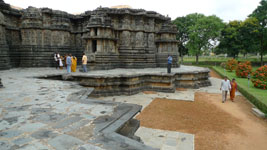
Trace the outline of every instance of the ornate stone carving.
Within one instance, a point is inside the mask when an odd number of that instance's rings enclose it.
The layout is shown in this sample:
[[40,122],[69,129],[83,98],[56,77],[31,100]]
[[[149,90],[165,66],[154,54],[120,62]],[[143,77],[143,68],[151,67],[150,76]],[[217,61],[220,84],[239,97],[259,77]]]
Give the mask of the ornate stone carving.
[[[176,36],[176,27],[172,25],[169,18],[152,11],[146,11],[142,9],[124,9],[98,8],[92,11],[88,11],[79,15],[73,15],[62,11],[54,10],[47,8],[37,8],[31,7],[21,10],[15,10],[1,0],[0,3],[0,42],[5,43],[5,57],[11,59],[6,64],[16,67],[22,66],[22,67],[51,66],[54,64],[53,53],[58,52],[62,55],[67,53],[71,53],[77,57],[79,64],[83,51],[91,58],[87,60],[91,69],[104,69],[122,67],[133,68],[156,67],[165,67],[166,63],[166,54],[171,54],[174,58],[178,58],[178,54]],[[173,67],[179,67],[178,59],[174,59]]]

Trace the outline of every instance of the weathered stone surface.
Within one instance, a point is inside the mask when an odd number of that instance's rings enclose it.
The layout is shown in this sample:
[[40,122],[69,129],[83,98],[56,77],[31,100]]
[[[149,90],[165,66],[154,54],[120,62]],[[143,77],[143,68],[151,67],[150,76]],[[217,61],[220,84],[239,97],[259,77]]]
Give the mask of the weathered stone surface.
[[63,134],[63,135],[58,136],[48,141],[49,144],[53,146],[56,150],[61,150],[72,149],[72,147],[76,147],[76,146],[84,144],[82,143],[84,142],[74,137],[67,135]]
[[85,52],[88,57],[88,67],[92,69],[133,68],[160,67],[165,67],[168,53],[173,56],[173,67],[179,67],[178,60],[178,53],[176,37],[176,27],[171,24],[170,18],[161,15],[152,11],[147,11],[140,9],[128,9],[98,8],[92,11],[88,11],[79,15],[73,15],[62,11],[54,10],[47,8],[40,8],[28,7],[27,9],[19,10],[14,9],[2,1],[0,1],[0,54],[1,58],[0,63],[0,69],[8,69],[11,67],[37,67],[41,66],[46,67],[55,65],[53,54],[58,51],[62,56],[67,53],[71,53],[78,58],[78,63],[80,63],[82,53]]
[[32,142],[32,138],[26,137],[20,137],[22,138],[18,138],[12,141],[15,145],[20,146],[22,146],[30,142],[31,140]]
[[3,86],[1,78],[0,79],[0,88],[4,87]]
[[9,138],[11,138],[19,136],[21,133],[22,135],[22,132],[18,130],[8,130],[6,131],[1,131],[0,133],[0,137]]
[[59,134],[52,132],[54,131],[46,130],[40,130],[35,132],[31,135],[33,138],[40,139],[44,139],[53,138],[57,136]]
[[3,150],[10,150],[12,146],[13,145],[9,144],[9,142],[5,140],[0,140],[0,149]]

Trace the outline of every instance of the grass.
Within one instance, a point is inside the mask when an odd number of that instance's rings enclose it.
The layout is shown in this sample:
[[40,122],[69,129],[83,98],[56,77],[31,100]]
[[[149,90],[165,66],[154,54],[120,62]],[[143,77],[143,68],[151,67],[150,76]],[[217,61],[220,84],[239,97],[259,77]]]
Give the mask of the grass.
[[[208,61],[215,62],[224,62],[230,59],[233,59],[230,57],[224,57],[208,56],[200,56],[199,58],[199,62],[210,62]],[[235,59],[238,61],[245,61],[260,62],[260,58],[259,60],[256,56],[250,56],[247,58],[241,57],[241,56]],[[196,57],[194,56],[184,56],[183,58],[183,62],[194,62],[196,61]],[[265,61],[267,61],[267,56],[264,56],[263,59]]]
[[[249,83],[247,78],[237,78],[235,74],[235,72],[230,72],[226,71],[222,68],[217,66],[218,67],[214,66],[211,68],[213,69],[222,76],[226,76],[230,79],[235,78],[237,83],[238,83],[238,90],[250,101],[257,107],[262,111],[267,114],[267,90],[265,90],[259,89],[254,87],[252,82],[250,80]],[[253,67],[253,70],[256,70],[257,68],[258,67]]]

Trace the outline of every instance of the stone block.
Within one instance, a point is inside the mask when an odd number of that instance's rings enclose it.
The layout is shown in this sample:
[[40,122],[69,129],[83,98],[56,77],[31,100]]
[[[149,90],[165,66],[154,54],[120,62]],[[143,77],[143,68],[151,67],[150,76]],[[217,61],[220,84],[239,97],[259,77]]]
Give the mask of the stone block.
[[252,108],[252,112],[257,116],[261,118],[266,118],[267,115],[265,114],[257,108]]

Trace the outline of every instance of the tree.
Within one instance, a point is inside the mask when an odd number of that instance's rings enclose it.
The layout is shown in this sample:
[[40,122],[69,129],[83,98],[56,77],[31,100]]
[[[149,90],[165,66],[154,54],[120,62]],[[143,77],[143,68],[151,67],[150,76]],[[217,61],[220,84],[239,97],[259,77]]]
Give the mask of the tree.
[[230,56],[232,56],[234,58],[237,56],[242,49],[242,44],[239,31],[240,29],[240,25],[241,23],[242,22],[234,20],[236,21],[231,21],[227,24],[225,26],[221,33],[221,37],[219,47],[218,45],[218,50],[220,50],[216,52],[217,54],[220,53],[227,53],[229,57]]
[[259,22],[256,18],[252,17],[250,17],[245,20],[246,21],[241,22],[239,31],[240,33],[240,38],[242,45],[242,51],[240,51],[244,54],[251,52],[257,51],[259,50],[259,46],[260,42],[259,43],[260,31],[260,26]]
[[263,56],[266,52],[267,54],[267,0],[261,0],[260,5],[255,9],[251,15],[248,16],[252,17],[256,17],[259,22],[260,26],[258,40],[259,38],[259,44],[260,50],[259,50],[261,57],[261,65],[263,65]]
[[214,41],[218,41],[218,39],[221,33],[221,31],[224,26],[224,25],[221,19],[216,16],[209,16],[207,17],[202,14],[200,14],[194,13],[196,14],[191,14],[186,16],[192,24],[188,29],[189,35],[189,40],[186,46],[189,50],[190,53],[196,56],[196,62],[198,65],[198,58],[202,51],[206,49],[209,49],[217,45],[213,45]]
[[183,62],[183,55],[184,55],[188,54],[188,50],[185,45],[187,44],[185,43],[189,40],[188,37],[188,27],[190,26],[189,22],[188,22],[186,17],[177,17],[173,22],[173,24],[175,24],[177,28],[178,32],[177,33],[176,38],[178,41],[178,45],[179,53],[182,59],[181,59]]

